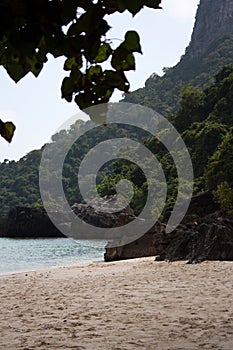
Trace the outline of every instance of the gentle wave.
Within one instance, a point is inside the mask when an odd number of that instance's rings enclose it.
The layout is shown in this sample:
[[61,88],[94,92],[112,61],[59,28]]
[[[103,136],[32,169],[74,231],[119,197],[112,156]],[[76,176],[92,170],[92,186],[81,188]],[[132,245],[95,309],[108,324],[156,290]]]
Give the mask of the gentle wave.
[[99,261],[104,261],[104,248],[107,242],[103,241],[90,241],[86,240],[76,241],[66,238],[44,239],[16,239],[0,238],[0,274],[10,273],[15,272],[26,271],[55,266],[62,266],[78,264],[86,262]]

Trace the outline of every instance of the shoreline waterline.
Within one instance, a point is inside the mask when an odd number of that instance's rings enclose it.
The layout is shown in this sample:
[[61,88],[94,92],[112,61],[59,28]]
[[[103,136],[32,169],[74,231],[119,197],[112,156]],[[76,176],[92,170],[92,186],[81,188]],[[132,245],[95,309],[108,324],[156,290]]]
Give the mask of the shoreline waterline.
[[76,241],[66,238],[32,239],[20,239],[0,238],[0,275],[3,275],[21,272],[24,273],[35,270],[60,266],[75,265],[86,262],[88,263],[98,261],[104,261],[104,254],[106,242],[104,241],[87,241],[89,240]]

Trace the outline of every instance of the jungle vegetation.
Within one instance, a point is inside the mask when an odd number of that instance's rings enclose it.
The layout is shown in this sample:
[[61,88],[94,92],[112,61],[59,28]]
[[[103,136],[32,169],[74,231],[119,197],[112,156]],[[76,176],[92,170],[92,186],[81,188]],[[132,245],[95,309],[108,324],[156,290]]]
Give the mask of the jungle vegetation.
[[[188,148],[192,159],[195,177],[194,192],[200,193],[209,189],[214,191],[216,199],[228,212],[232,212],[233,208],[232,200],[233,196],[233,65],[222,67],[215,76],[211,79],[212,83],[206,87],[202,88],[188,84],[183,87],[179,97],[179,106],[178,111],[169,115],[169,119],[180,133]],[[85,155],[89,150],[100,142],[106,139],[126,137],[130,134],[131,138],[142,143],[154,153],[162,165],[168,185],[168,194],[167,205],[171,205],[175,202],[177,193],[177,172],[171,156],[155,137],[142,130],[125,125],[120,126],[114,124],[105,126],[101,125],[83,135],[72,147],[67,155],[63,170],[63,186],[70,205],[83,201],[79,191],[77,177],[79,165]],[[38,171],[41,157],[44,147],[42,149],[32,151],[17,161],[6,160],[0,164],[0,191],[1,215],[6,214],[10,207],[17,205],[30,205],[37,206],[41,204],[38,180]],[[97,181],[98,191],[102,196],[116,193],[116,182],[125,177],[134,183],[134,195],[131,205],[138,214],[142,208],[147,194],[147,185],[145,176],[135,164],[128,161],[122,159],[106,164],[98,173]],[[67,130],[63,130],[52,136],[52,140],[48,147],[51,153],[51,157],[57,156],[71,137],[86,129],[91,121],[86,122],[79,120]],[[56,174],[52,171],[46,175],[55,178]],[[59,207],[59,203],[50,203],[55,208]]]

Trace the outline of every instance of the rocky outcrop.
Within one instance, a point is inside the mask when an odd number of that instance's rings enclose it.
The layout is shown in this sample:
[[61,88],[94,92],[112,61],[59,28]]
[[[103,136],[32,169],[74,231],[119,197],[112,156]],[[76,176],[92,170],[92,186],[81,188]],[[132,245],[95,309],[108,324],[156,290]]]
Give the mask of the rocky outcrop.
[[173,232],[167,235],[165,233],[157,244],[158,248],[156,255],[160,255],[160,260],[167,260],[171,261],[180,260],[187,260],[191,263],[198,262],[205,260],[233,260],[233,218],[224,217],[221,212],[216,212],[214,213],[200,218],[195,218],[195,220],[182,224]]
[[[7,217],[0,220],[0,237],[21,238],[36,238],[59,237],[64,237],[64,236],[59,229],[66,225],[66,227],[71,227],[71,231],[66,230],[67,233],[72,232],[69,237],[80,239],[88,239],[88,229],[85,231],[83,236],[79,233],[80,225],[80,221],[76,222],[69,214],[58,211],[52,211],[51,213],[57,224],[58,228],[54,226],[44,208],[42,207],[37,208],[28,206],[16,206],[10,210]],[[106,196],[103,198],[94,200],[92,205],[76,203],[72,207],[73,212],[81,219],[83,223],[91,224],[95,227],[101,227],[106,228],[119,227],[128,223],[135,218],[134,212],[129,206],[124,204],[123,201],[118,201],[118,205],[124,209],[111,213],[111,208],[116,205],[117,196]],[[77,234],[71,234],[77,232]],[[106,237],[100,237],[103,239]]]
[[206,217],[199,218],[181,225],[173,232],[168,234],[165,233],[165,225],[158,224],[154,226],[152,230],[136,241],[124,246],[113,248],[106,248],[105,261],[110,261],[133,258],[145,256],[157,256],[156,260],[162,261],[165,260],[171,261],[182,260],[187,260],[191,263],[200,262],[206,260],[226,260],[233,261],[233,219],[225,218],[221,213],[217,212]]
[[[180,225],[172,232],[167,234],[165,230],[167,221],[171,213],[171,209],[167,211],[164,222],[157,222],[152,229],[140,238],[129,244],[107,247],[106,246],[105,261],[109,261],[149,256],[156,256],[156,260],[167,260],[171,261],[180,260],[187,260],[191,263],[198,262],[205,260],[228,260],[233,261],[233,217],[227,217],[222,213],[214,202],[211,192],[207,192],[193,197],[188,212]],[[51,222],[44,208],[20,207],[11,208],[7,218],[0,219],[0,228],[2,237],[20,238],[35,238],[64,237],[61,233]],[[121,212],[108,214],[102,211],[103,207],[112,207],[112,202],[117,199],[113,196],[105,197],[105,201],[100,202],[96,201],[93,207],[82,204],[75,204],[72,209],[83,221],[98,227],[119,227],[126,224],[135,218],[134,214],[131,208],[127,206]],[[53,213],[58,215],[61,223],[66,224],[71,219],[61,212]]]
[[[109,261],[146,256],[157,256],[156,260],[167,260],[171,261],[180,260],[187,260],[190,262],[197,262],[205,260],[233,260],[233,218],[227,217],[220,211],[218,210],[218,206],[214,203],[211,191],[206,193],[193,197],[188,212],[182,222],[175,231],[168,234],[165,231],[166,223],[157,222],[151,230],[139,239],[127,245],[115,247],[106,247],[105,261]],[[171,215],[168,211],[167,218]]]
[[233,0],[201,0],[198,9],[196,16],[196,20],[190,44],[187,50],[186,55],[192,58],[198,58],[202,56],[212,43],[222,38],[226,35],[233,34]]
[[118,205],[120,205],[123,209],[118,212],[112,212],[111,214],[111,209],[116,205],[117,195],[111,195],[101,198],[97,198],[92,202],[92,206],[85,204],[75,203],[72,207],[72,209],[77,216],[83,221],[94,226],[99,227],[107,228],[118,227],[126,224],[133,220],[135,217],[133,210],[127,205],[122,201],[118,201]]
[[127,259],[137,258],[142,257],[153,256],[158,255],[157,236],[160,237],[161,233],[160,232],[160,224],[156,224],[150,231],[137,240],[125,245],[119,246],[114,246],[114,247],[110,244],[112,246],[107,245],[105,249],[104,260],[107,261],[113,261]]
[[44,208],[37,208],[26,206],[16,206],[10,210],[6,219],[5,218],[5,223],[4,232],[1,232],[1,236],[12,238],[45,238],[60,237],[64,237],[62,233],[52,224]]

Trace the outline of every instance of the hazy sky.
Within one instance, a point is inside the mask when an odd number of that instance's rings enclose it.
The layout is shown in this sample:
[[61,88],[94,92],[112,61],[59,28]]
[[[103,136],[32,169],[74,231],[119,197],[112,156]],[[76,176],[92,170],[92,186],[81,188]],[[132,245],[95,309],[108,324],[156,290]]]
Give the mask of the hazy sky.
[[[7,159],[18,159],[30,151],[41,147],[56,131],[66,120],[79,111],[75,103],[69,103],[61,99],[60,94],[61,83],[66,73],[62,70],[63,59],[54,59],[51,57],[38,78],[29,74],[17,84],[10,79],[4,69],[0,67],[0,119],[13,121],[17,127],[13,141],[9,146],[0,136],[0,161]],[[119,44],[119,39],[123,39],[126,31],[132,29],[137,30],[140,35],[144,55],[137,55],[137,65],[136,72],[127,73],[131,84],[131,91],[144,86],[146,79],[154,72],[161,74],[162,68],[174,66],[179,60],[190,40],[195,18],[196,9],[200,0],[162,0],[162,10],[143,10],[133,18],[128,14],[119,14],[109,18],[112,28],[108,36],[113,39]],[[114,94],[114,101],[121,97],[121,93]]]

